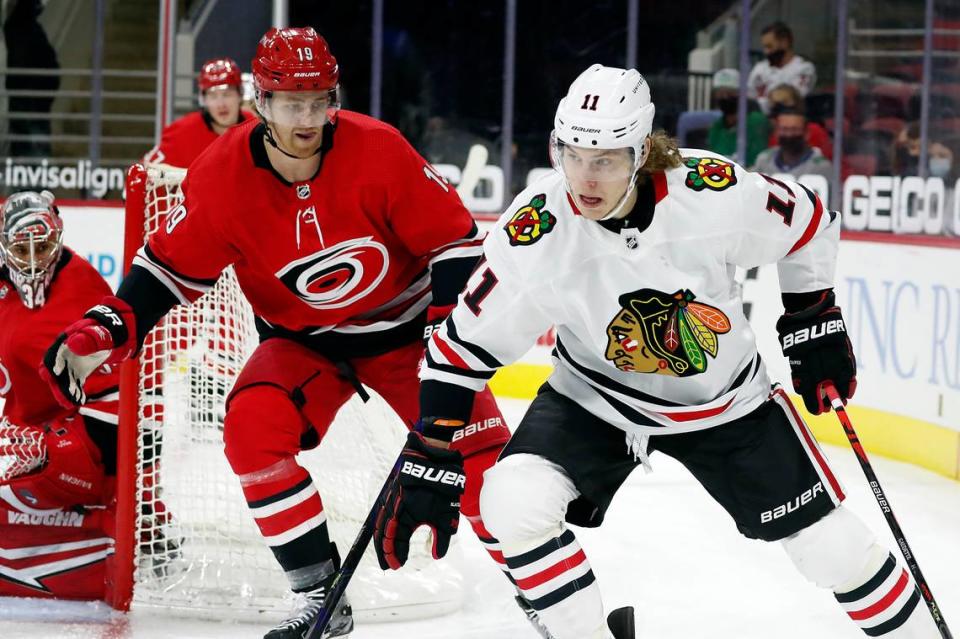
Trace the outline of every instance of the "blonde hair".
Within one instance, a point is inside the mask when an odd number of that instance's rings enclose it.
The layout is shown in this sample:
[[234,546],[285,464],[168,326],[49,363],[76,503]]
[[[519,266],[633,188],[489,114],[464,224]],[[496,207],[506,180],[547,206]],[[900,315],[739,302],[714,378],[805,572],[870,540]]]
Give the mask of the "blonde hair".
[[649,137],[651,146],[648,158],[638,173],[637,184],[642,184],[648,175],[680,167],[682,162],[677,140],[662,130],[656,130]]

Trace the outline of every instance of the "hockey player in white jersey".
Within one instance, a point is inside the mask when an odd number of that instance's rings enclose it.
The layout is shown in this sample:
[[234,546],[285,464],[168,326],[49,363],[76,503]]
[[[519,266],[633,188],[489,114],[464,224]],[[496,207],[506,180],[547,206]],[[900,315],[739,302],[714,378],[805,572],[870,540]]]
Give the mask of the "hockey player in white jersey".
[[[656,450],[679,460],[726,510],[745,537],[780,542],[804,578],[833,592],[843,611],[870,637],[927,638],[938,636],[911,576],[860,520],[842,505],[844,490],[814,438],[782,388],[772,387],[744,310],[733,270],[777,262],[785,312],[775,327],[792,370],[793,386],[813,414],[829,409],[821,391],[829,382],[845,400],[856,390],[856,364],[832,287],[841,220],[805,187],[747,171],[730,160],[704,151],[680,149],[662,132],[652,133],[654,110],[648,86],[638,71],[593,66],[578,77],[557,109],[551,143],[555,171],[519,194],[484,242],[485,256],[449,318],[430,340],[421,377],[421,428],[431,443],[440,447],[462,435],[457,424],[466,423],[472,398],[498,368],[519,358],[552,324],[557,330],[554,370],[483,484],[480,509],[491,533],[498,538],[511,576],[555,639],[633,638],[632,611],[620,608],[605,622],[599,587],[569,524],[598,527],[615,492],[633,469]],[[408,494],[400,487],[386,501],[401,509]]]

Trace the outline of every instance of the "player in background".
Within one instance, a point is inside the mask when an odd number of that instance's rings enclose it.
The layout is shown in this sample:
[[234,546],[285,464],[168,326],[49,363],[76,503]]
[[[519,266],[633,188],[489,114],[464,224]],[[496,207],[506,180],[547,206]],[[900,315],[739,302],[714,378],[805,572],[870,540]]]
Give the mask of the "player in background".
[[[81,408],[61,406],[37,370],[49,342],[72,320],[112,291],[94,267],[63,245],[63,226],[51,192],[14,193],[0,207],[0,395],[4,400],[0,431],[0,456],[6,461],[0,472],[0,536],[8,549],[35,548],[34,554],[42,554],[39,548],[87,539],[93,530],[102,538],[106,523],[102,509],[94,515],[76,507],[107,505],[112,497],[116,470],[118,382],[116,369],[106,365],[91,370],[84,387],[90,401]],[[102,568],[68,573],[70,578],[42,582],[16,578],[0,571],[0,594],[101,597],[103,586]],[[61,513],[72,510],[83,515],[71,517]]]
[[240,69],[236,62],[228,57],[208,61],[202,66],[197,79],[200,109],[177,119],[162,130],[160,143],[145,155],[144,161],[186,168],[214,141],[231,127],[255,118],[254,114],[242,108],[243,88]]
[[631,471],[656,450],[680,461],[731,516],[741,533],[750,538],[780,542],[802,576],[833,593],[844,611],[869,637],[932,638],[938,635],[911,576],[856,515],[843,506],[844,492],[820,448],[783,389],[771,385],[744,311],[733,269],[777,262],[785,312],[775,327],[791,368],[794,387],[812,414],[830,409],[821,392],[829,382],[845,400],[856,390],[856,363],[833,290],[840,221],[805,186],[746,171],[726,158],[700,150],[680,149],[662,132],[652,132],[654,108],[646,81],[637,71],[593,65],[575,80],[556,111],[550,150],[556,171],[521,192],[484,242],[484,257],[455,309],[429,342],[422,378],[421,410],[425,434],[436,440],[453,440],[471,405],[473,395],[498,367],[515,360],[553,323],[558,331],[553,370],[494,467],[485,474],[480,511],[489,530],[498,538],[512,576],[556,639],[633,638],[633,611],[618,608],[605,624],[599,587],[572,530],[566,524],[598,527],[614,494]]
[[[175,305],[196,301],[231,264],[256,317],[261,343],[244,367],[228,398],[224,428],[225,453],[240,483],[252,515],[295,592],[304,595],[291,617],[265,636],[271,639],[302,637],[317,616],[340,562],[330,541],[320,494],[295,454],[319,445],[340,407],[355,393],[366,396],[365,386],[377,391],[412,429],[418,420],[419,365],[424,353],[423,336],[449,312],[480,256],[482,239],[471,216],[453,190],[393,127],[363,115],[338,109],[339,68],[325,41],[310,28],[271,29],[261,40],[252,64],[260,119],[230,129],[191,166],[183,185],[184,199],[139,252],[116,297],[107,298],[56,340],[44,359],[48,381],[65,404],[82,404],[86,398],[81,387],[88,371],[133,355],[150,329]],[[491,466],[510,435],[488,390],[483,390],[461,436],[448,451],[428,446],[419,432],[408,435],[407,451],[425,462],[459,470],[408,484],[406,508],[391,529],[393,557],[405,561],[411,533],[422,523],[434,527],[434,556],[444,556],[462,511],[498,563],[503,559],[478,515],[482,472]],[[329,636],[345,635],[353,629],[349,607],[342,601]],[[442,497],[423,488],[432,478],[444,483]]]

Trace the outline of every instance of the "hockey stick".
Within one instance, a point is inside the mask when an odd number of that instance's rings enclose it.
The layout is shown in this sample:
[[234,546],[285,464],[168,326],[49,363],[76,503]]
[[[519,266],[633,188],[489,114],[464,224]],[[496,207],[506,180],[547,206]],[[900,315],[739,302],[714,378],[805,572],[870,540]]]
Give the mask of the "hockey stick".
[[917,584],[933,619],[943,639],[954,639],[944,619],[901,528],[894,515],[889,501],[884,492],[854,429],[853,425],[833,384],[825,384],[825,391],[861,466],[879,506]]
[[343,561],[340,569],[331,586],[317,619],[307,634],[305,639],[321,639],[331,620],[335,611],[373,536],[376,520],[379,513],[379,508],[396,477],[402,455],[402,451],[394,464],[374,502],[373,506],[360,528],[354,542]]
[[466,161],[461,174],[461,178],[456,190],[458,194],[461,198],[471,196],[480,179],[480,173],[486,164],[488,157],[488,150],[483,144],[475,144],[470,147]]

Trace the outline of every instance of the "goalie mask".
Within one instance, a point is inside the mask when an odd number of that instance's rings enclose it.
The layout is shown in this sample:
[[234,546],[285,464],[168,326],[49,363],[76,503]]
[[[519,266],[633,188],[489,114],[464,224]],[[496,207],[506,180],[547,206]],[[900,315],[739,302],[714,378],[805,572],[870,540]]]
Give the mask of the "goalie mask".
[[655,108],[651,101],[649,87],[641,74],[635,70],[607,67],[597,64],[587,69],[571,85],[567,94],[559,103],[550,142],[553,167],[562,174],[568,194],[580,210],[608,211],[593,219],[608,219],[617,217],[635,189],[636,176],[649,155],[648,137],[651,133]]
[[28,308],[39,308],[45,303],[48,290],[63,250],[63,227],[59,212],[53,203],[54,197],[49,191],[17,193],[9,197],[0,209],[0,252],[10,281],[16,289],[24,305]]

